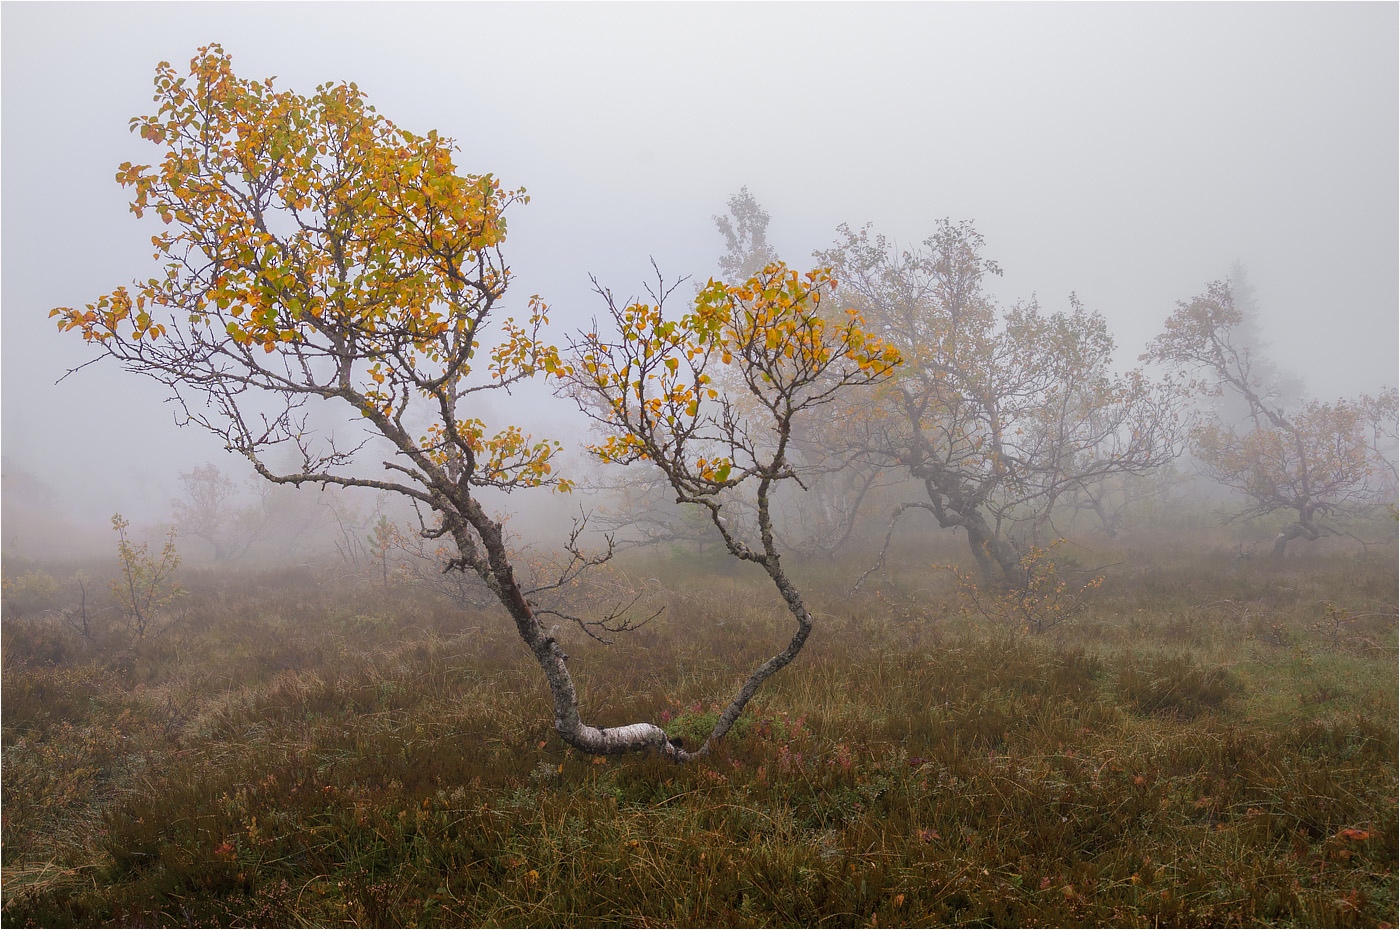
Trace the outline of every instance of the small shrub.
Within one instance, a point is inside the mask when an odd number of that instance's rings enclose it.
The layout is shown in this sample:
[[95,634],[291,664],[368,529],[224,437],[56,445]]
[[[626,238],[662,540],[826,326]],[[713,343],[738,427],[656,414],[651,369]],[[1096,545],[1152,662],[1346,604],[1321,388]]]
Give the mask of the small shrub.
[[167,608],[186,593],[169,578],[182,562],[175,546],[176,530],[171,528],[158,558],[149,555],[147,543],[134,544],[128,538],[126,532],[129,522],[119,514],[114,514],[111,523],[118,536],[118,553],[122,578],[111,583],[111,590],[118,603],[125,628],[135,642],[168,630],[170,621],[164,615]]
[[980,590],[974,579],[952,566],[942,566],[957,578],[965,610],[977,613],[996,624],[1013,632],[1040,634],[1060,626],[1083,612],[1088,595],[1102,586],[1104,578],[1095,577],[1080,585],[1072,586],[1063,578],[1051,556],[1064,541],[1060,539],[1043,548],[1033,545],[1021,560],[1023,580],[993,591]]
[[6,574],[0,581],[0,599],[3,603],[4,612],[8,616],[31,614],[50,605],[58,591],[58,585],[51,575],[39,570],[31,570],[17,576]]
[[[668,738],[675,740],[679,738],[687,748],[694,749],[702,745],[717,724],[721,709],[717,704],[712,704],[705,710],[699,701],[674,717],[663,711],[662,719]],[[753,726],[757,713],[753,708],[747,713],[740,717],[726,735],[727,742],[742,738]]]

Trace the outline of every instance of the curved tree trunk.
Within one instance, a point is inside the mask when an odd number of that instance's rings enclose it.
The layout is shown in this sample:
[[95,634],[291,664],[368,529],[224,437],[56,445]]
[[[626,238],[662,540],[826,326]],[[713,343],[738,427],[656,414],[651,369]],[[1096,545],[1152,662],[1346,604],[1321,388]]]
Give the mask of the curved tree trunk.
[[[797,622],[797,629],[785,648],[753,671],[720,715],[716,725],[700,748],[688,752],[680,743],[671,741],[663,729],[649,722],[602,729],[582,722],[577,691],[567,664],[568,657],[556,639],[545,630],[517,583],[506,549],[501,525],[491,520],[474,500],[465,502],[466,525],[456,524],[452,534],[464,559],[456,568],[470,567],[479,574],[510,614],[519,634],[546,676],[552,697],[555,730],[566,744],[588,754],[607,755],[653,750],[682,763],[708,753],[716,742],[726,735],[766,680],[794,660],[813,630],[813,618],[782,568],[775,552],[769,552],[760,560]],[[467,525],[476,531],[486,552],[479,553]]]
[[[640,723],[612,728],[599,728],[583,723],[579,712],[577,691],[566,663],[568,657],[555,638],[543,628],[519,586],[507,553],[501,524],[492,520],[474,499],[467,498],[460,508],[465,521],[448,524],[463,560],[454,566],[460,569],[469,567],[476,571],[510,614],[519,635],[541,667],[549,684],[554,710],[555,729],[568,745],[590,754],[607,755],[654,749],[677,759],[685,758],[680,748],[670,742],[664,730],[652,724]],[[480,553],[469,531],[475,530],[485,550]]]
[[1289,542],[1300,537],[1314,542],[1324,534],[1317,526],[1298,521],[1283,528],[1275,538],[1272,553],[1274,557],[1283,557]]
[[[969,546],[983,581],[1017,585],[1024,582],[1025,576],[1019,552],[996,532],[983,514],[976,493],[958,485],[956,476],[950,476],[927,464],[910,466],[910,473],[921,479],[929,499],[929,508],[942,528],[962,527],[967,534]],[[902,506],[896,510],[891,525],[907,507]]]
[[1322,529],[1313,523],[1313,517],[1317,508],[1310,503],[1299,508],[1299,519],[1283,528],[1275,538],[1272,554],[1276,557],[1284,557],[1289,541],[1301,537],[1311,541],[1317,540],[1323,533]]
[[1288,542],[1295,538],[1306,534],[1305,528],[1295,522],[1283,528],[1275,538],[1272,551],[1273,557],[1280,558],[1285,555]]
[[971,514],[964,517],[961,524],[967,532],[968,541],[984,581],[1000,581],[1010,585],[1019,585],[1025,581],[1025,573],[1019,553],[1008,543],[996,534],[979,512],[973,510]]
[[[798,628],[786,647],[767,661],[752,673],[726,708],[722,711],[715,727],[704,743],[693,755],[697,756],[708,753],[713,744],[725,735],[741,715],[747,704],[766,680],[794,660],[804,645],[813,628],[813,620],[795,588],[782,571],[774,557],[772,564],[764,566],[778,588],[798,624]],[[684,754],[688,759],[691,754]]]
[[884,566],[897,522],[907,511],[916,509],[930,511],[942,528],[963,528],[967,534],[970,550],[976,562],[980,576],[985,581],[993,583],[1001,582],[1014,586],[1025,583],[1025,573],[1019,554],[1014,547],[999,537],[978,511],[970,507],[971,517],[949,509],[942,496],[930,482],[926,481],[926,488],[930,498],[929,502],[916,501],[899,504],[892,513],[885,539],[876,562],[857,579],[851,590],[856,591],[869,576]]

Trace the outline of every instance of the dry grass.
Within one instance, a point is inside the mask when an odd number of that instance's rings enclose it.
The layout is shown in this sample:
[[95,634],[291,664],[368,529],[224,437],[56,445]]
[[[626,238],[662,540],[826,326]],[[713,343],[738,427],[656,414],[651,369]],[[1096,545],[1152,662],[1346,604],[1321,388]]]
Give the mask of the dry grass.
[[[1123,553],[1078,616],[1037,637],[961,610],[954,583],[911,549],[881,582],[853,597],[842,589],[857,572],[821,565],[800,567],[822,623],[800,660],[773,680],[717,755],[683,768],[651,758],[592,759],[565,749],[551,732],[544,682],[499,615],[465,613],[429,595],[311,571],[190,577],[182,622],[152,643],[88,645],[44,613],[45,597],[6,611],[3,646],[3,915],[7,925],[1115,925],[1394,925],[1396,921],[1396,567],[1392,554],[1245,562],[1182,549]],[[569,641],[587,718],[605,724],[652,718],[678,733],[697,733],[739,680],[736,669],[770,654],[785,636],[784,614],[758,577],[660,557],[628,566],[668,603],[664,617],[615,647]]]

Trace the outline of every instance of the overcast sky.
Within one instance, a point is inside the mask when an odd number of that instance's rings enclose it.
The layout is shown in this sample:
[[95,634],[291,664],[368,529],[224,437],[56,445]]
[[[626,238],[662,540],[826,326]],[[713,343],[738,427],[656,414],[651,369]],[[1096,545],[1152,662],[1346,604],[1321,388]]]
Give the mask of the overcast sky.
[[[1397,86],[1396,3],[782,4],[103,4],[9,2],[0,7],[3,155],[3,454],[9,467],[28,469],[61,493],[75,516],[95,522],[117,510],[155,520],[163,515],[176,474],[206,460],[236,465],[211,437],[176,430],[159,388],[102,363],[54,385],[57,376],[90,357],[79,339],[59,336],[46,316],[50,307],[83,304],[153,270],[147,228],[132,217],[113,176],[120,161],[152,162],[157,150],[128,133],[129,118],[150,112],[154,65],[168,59],[182,69],[201,44],[222,43],[243,78],[277,77],[279,86],[306,93],[325,80],[354,80],[383,114],[411,131],[438,130],[459,140],[461,166],[528,189],[534,201],[511,215],[507,250],[520,300],[537,291],[554,305],[556,321],[582,324],[600,308],[589,292],[589,272],[626,294],[635,291],[653,255],[668,274],[709,275],[722,247],[710,217],[745,183],[773,217],[769,236],[789,263],[806,265],[841,223],[867,223],[905,243],[927,237],[939,217],[974,220],[1006,274],[993,287],[1006,300],[1037,293],[1044,307],[1062,309],[1071,291],[1108,317],[1126,359],[1131,361],[1173,308],[1243,261],[1256,288],[1274,359],[1305,376],[1310,393],[1330,398],[1395,384],[1397,364]],[[554,408],[515,416],[562,431],[569,411]]]

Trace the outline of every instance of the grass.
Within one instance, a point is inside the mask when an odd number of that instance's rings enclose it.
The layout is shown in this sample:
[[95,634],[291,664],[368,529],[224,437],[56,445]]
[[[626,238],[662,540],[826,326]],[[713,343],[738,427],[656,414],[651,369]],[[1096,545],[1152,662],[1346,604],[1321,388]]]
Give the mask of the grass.
[[[3,633],[3,919],[7,926],[142,925],[315,926],[512,925],[1394,926],[1397,922],[1396,567],[1392,553],[1244,562],[1178,548],[1126,553],[1076,617],[1037,637],[962,610],[953,582],[922,552],[907,550],[882,582],[849,597],[845,569],[800,567],[821,624],[799,661],[772,680],[716,755],[683,767],[646,757],[588,758],[564,747],[552,733],[545,684],[502,616],[464,612],[425,593],[307,569],[223,577],[187,571],[182,618],[167,634],[141,644],[87,643],[44,613],[68,595],[30,578],[30,602],[7,607]],[[663,617],[610,648],[564,632],[589,722],[661,721],[674,735],[695,738],[741,676],[786,638],[785,612],[756,577],[659,557],[627,566],[668,604]]]

